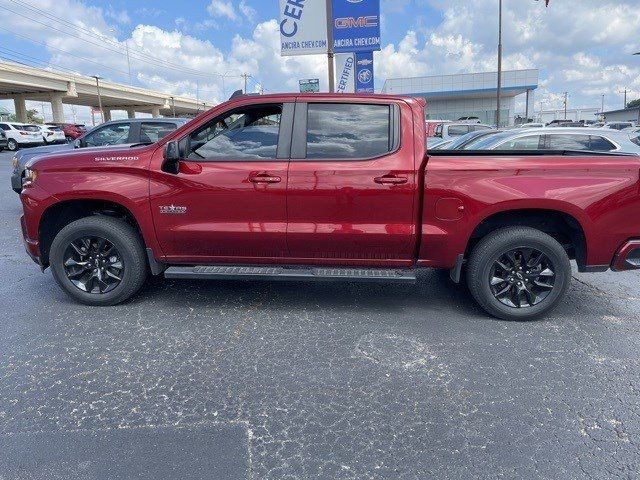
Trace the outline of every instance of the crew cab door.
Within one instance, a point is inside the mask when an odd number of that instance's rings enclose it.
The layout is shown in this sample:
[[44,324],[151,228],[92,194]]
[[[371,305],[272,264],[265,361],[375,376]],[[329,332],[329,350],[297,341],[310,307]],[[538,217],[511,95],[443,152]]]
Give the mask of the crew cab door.
[[412,259],[415,237],[414,202],[417,180],[414,156],[413,121],[410,108],[403,108],[403,103],[362,98],[344,103],[325,103],[321,101],[297,102],[287,196],[288,206],[288,222],[287,241],[291,256],[306,259],[311,263],[374,265],[404,264]]
[[246,262],[286,256],[286,190],[293,110],[293,104],[265,103],[253,98],[197,127],[179,141],[181,157],[178,174],[153,171],[151,183],[151,204],[159,242],[167,260],[175,262],[204,263],[218,260],[240,262]]

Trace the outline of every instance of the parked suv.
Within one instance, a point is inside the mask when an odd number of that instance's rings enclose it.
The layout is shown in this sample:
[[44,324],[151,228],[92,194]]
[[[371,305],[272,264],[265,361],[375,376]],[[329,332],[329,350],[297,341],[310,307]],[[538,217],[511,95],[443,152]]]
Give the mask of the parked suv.
[[12,188],[16,193],[20,193],[22,189],[22,180],[26,163],[31,159],[52,153],[88,147],[103,147],[132,144],[152,144],[186,123],[190,119],[176,118],[145,118],[143,119],[129,119],[106,122],[92,129],[83,136],[71,143],[66,143],[62,145],[50,145],[31,149],[19,152],[13,157],[13,171],[11,181]]
[[0,128],[4,131],[7,138],[7,149],[11,151],[16,151],[22,147],[36,145],[41,145],[44,143],[40,131],[32,126],[19,123],[5,122],[0,122]]
[[44,144],[66,143],[67,141],[64,131],[62,127],[57,125],[46,124],[44,125],[36,125],[39,129],[43,137]]

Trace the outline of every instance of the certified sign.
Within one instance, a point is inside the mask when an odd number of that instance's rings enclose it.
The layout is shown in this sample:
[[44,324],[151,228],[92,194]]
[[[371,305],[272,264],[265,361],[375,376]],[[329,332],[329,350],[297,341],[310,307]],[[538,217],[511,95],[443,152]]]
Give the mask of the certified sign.
[[333,10],[333,24],[334,52],[339,53],[373,51],[381,49],[380,42],[380,0],[332,0]]
[[328,53],[328,44],[326,26],[326,4],[324,0],[280,0],[280,20],[281,52],[282,56],[289,56]]
[[336,70],[337,74],[336,85],[336,93],[355,93],[355,59],[353,54],[336,54]]

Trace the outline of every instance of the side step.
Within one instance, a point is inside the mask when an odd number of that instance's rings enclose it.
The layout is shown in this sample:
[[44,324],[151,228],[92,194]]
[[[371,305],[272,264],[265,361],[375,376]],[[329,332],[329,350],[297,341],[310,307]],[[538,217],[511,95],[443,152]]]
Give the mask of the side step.
[[414,270],[388,269],[342,268],[310,267],[287,267],[219,265],[215,266],[171,266],[164,273],[165,277],[171,279],[236,280],[301,281],[351,281],[374,282],[416,283],[416,276]]

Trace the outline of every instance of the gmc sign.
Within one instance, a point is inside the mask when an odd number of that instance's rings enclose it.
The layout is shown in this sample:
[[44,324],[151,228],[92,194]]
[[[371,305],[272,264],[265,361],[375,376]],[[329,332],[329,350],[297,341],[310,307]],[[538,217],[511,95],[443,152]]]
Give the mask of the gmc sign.
[[378,22],[378,16],[362,16],[357,18],[352,17],[336,18],[335,21],[335,29],[362,28],[377,27],[379,23]]

